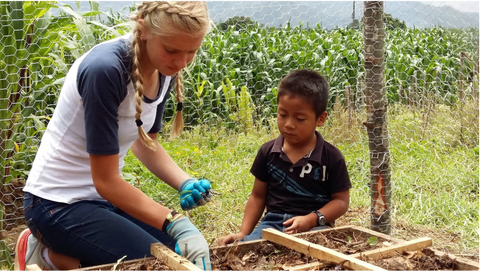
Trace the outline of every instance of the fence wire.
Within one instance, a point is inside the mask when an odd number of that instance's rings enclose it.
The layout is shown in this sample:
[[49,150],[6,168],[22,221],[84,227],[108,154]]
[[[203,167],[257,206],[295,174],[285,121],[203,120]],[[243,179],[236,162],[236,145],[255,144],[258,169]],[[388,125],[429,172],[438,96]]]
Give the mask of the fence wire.
[[[350,209],[364,211],[351,218],[352,222],[370,226],[380,219],[379,229],[395,235],[406,223],[440,229],[465,242],[459,252],[478,251],[478,198],[479,112],[478,73],[479,37],[478,2],[465,2],[463,6],[440,5],[432,2],[382,2],[381,17],[365,11],[370,2],[349,1],[329,2],[208,1],[213,26],[192,66],[185,73],[184,113],[185,131],[178,139],[168,141],[167,133],[176,104],[173,95],[167,102],[162,143],[179,165],[194,176],[210,177],[215,190],[221,193],[220,199],[236,193],[243,195],[232,202],[228,200],[191,215],[210,240],[220,233],[212,231],[215,226],[202,226],[209,215],[225,225],[224,231],[234,230],[241,223],[243,207],[252,184],[249,170],[258,149],[263,142],[276,136],[276,93],[279,80],[292,70],[301,68],[316,69],[329,80],[330,96],[327,123],[319,130],[326,140],[336,145],[345,155],[353,184]],[[13,257],[16,238],[24,228],[22,191],[44,131],[52,114],[65,76],[72,62],[99,42],[130,33],[127,15],[134,9],[134,2],[8,2],[0,2],[0,177],[1,181],[0,200],[0,261],[8,268]],[[172,206],[176,205],[175,193],[150,175],[131,157],[131,165],[124,169],[124,177],[156,199]],[[380,17],[384,28],[382,42],[374,35],[368,47],[365,27],[370,18],[377,24]],[[388,179],[389,187],[378,186],[378,177],[371,174],[378,164],[389,167],[380,171],[380,179]],[[381,59],[381,69],[369,71],[370,55]],[[372,144],[384,147],[384,151],[372,152]],[[381,96],[374,92],[375,84],[380,84]],[[386,211],[391,219],[383,221],[382,216]],[[382,132],[376,125],[381,118]],[[381,117],[374,109],[383,109]]]

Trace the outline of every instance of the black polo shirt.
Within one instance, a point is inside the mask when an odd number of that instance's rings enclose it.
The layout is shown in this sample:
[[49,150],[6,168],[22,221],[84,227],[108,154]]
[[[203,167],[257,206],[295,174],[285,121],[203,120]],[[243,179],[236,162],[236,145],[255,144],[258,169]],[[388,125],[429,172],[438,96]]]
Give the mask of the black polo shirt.
[[344,157],[338,148],[324,140],[318,131],[316,131],[317,139],[316,147],[311,152],[294,164],[289,159],[282,149],[283,143],[283,137],[281,134],[278,138],[263,144],[258,152],[250,171],[257,179],[268,183],[268,192],[266,204],[267,212],[284,213],[296,215],[304,215],[309,213],[314,210],[318,210],[331,200],[331,195],[352,188]]

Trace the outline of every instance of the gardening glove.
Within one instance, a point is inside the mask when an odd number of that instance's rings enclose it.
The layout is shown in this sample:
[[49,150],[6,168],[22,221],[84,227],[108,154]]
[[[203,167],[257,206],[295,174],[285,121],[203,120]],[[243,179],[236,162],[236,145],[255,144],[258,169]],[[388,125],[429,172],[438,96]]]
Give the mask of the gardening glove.
[[166,229],[167,234],[177,241],[175,248],[176,253],[186,258],[202,270],[212,270],[211,262],[209,252],[209,247],[207,242],[200,232],[190,221],[187,217],[180,217],[168,225]]
[[179,186],[178,191],[180,194],[180,202],[182,210],[189,210],[205,204],[211,200],[211,194],[210,192],[211,186],[209,181],[205,179],[198,180],[194,178],[190,178],[186,180]]

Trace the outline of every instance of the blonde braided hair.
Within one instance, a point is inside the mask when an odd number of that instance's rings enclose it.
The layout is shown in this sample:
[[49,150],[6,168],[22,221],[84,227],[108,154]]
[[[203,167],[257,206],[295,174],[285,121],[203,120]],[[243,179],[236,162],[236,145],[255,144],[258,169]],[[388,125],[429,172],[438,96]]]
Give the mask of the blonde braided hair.
[[[195,36],[197,36],[201,33],[207,34],[210,29],[210,21],[207,6],[205,2],[195,1],[147,1],[141,3],[137,8],[137,12],[132,15],[131,19],[136,22],[133,31],[132,49],[133,61],[132,75],[135,81],[136,93],[136,113],[135,118],[137,123],[139,138],[146,146],[153,150],[156,148],[155,140],[151,139],[142,127],[141,115],[142,111],[141,104],[144,92],[143,79],[141,68],[140,57],[144,51],[144,42],[140,36],[138,20],[143,19],[146,30],[154,35],[163,36],[173,36],[179,33]],[[170,135],[172,139],[181,133],[183,129],[183,116],[181,112],[182,104],[183,80],[182,71],[177,73],[175,91],[176,89],[177,110],[174,119]]]

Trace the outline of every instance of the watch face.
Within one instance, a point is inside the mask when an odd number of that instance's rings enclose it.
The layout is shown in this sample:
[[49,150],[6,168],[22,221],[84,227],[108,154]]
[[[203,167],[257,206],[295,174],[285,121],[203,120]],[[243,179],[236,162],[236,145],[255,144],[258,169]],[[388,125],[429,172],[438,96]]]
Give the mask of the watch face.
[[326,221],[325,217],[322,215],[318,218],[318,224],[321,226],[325,225]]
[[316,211],[314,213],[316,214],[318,218],[317,219],[317,224],[320,226],[324,226],[326,223],[326,219],[320,212]]

